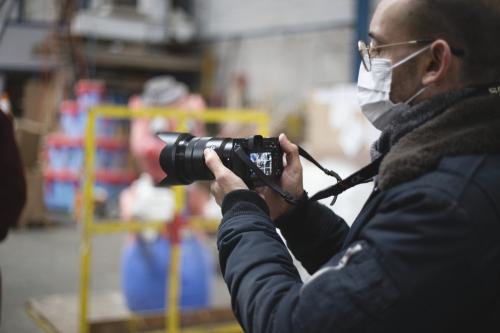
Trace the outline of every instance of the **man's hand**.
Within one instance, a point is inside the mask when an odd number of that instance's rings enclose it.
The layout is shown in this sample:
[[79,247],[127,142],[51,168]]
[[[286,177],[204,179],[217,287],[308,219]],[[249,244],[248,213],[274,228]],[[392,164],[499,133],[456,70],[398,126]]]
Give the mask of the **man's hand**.
[[214,175],[216,180],[212,182],[211,187],[211,191],[214,196],[216,201],[220,207],[225,196],[229,193],[235,190],[244,189],[248,189],[248,188],[241,178],[236,175],[224,165],[215,151],[211,149],[205,149],[204,152],[205,162],[207,166]]
[[[292,194],[295,198],[299,198],[304,193],[303,184],[302,166],[300,161],[298,147],[289,141],[285,134],[280,134],[279,139],[280,145],[286,156],[286,165],[278,185],[284,190]],[[270,216],[272,220],[276,219],[292,207],[278,194],[268,187],[261,187],[255,190],[264,198],[270,209]]]

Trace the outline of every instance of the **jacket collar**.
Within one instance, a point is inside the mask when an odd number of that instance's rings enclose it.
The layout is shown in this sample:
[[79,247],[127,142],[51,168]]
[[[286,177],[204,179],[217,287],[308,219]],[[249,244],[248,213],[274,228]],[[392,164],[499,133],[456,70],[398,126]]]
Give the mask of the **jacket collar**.
[[398,185],[415,179],[436,167],[444,156],[451,156],[493,153],[500,153],[500,98],[494,96],[470,97],[471,91],[465,89],[435,97],[406,110],[385,130],[374,146],[376,152],[385,155],[379,170],[378,185],[381,190],[386,190]]

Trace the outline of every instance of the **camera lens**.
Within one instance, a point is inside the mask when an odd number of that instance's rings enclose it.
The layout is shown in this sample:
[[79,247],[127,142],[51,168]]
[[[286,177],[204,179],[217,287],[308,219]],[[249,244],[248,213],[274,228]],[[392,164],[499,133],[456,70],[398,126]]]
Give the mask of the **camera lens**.
[[225,165],[230,168],[231,157],[230,156],[233,143],[232,139],[224,138],[202,137],[195,137],[187,133],[164,132],[158,135],[166,144],[160,155],[160,165],[168,176],[162,181],[162,185],[168,186],[179,185],[186,185],[199,180],[211,180],[214,178],[211,172],[206,166],[204,156],[204,149],[209,148],[215,150]]

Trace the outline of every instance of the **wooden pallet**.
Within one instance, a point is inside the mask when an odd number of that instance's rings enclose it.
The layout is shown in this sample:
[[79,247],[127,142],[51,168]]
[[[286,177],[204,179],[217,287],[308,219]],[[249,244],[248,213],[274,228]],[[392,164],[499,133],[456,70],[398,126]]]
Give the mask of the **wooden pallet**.
[[[141,315],[130,312],[126,307],[122,295],[118,292],[109,292],[92,295],[89,320],[89,333],[139,332],[160,332],[164,330],[165,324],[165,314],[155,314]],[[39,299],[30,299],[27,303],[27,312],[43,331],[53,333],[73,333],[78,332],[78,297],[74,295],[54,295]],[[233,315],[232,310],[225,308],[218,308],[182,312],[181,317],[181,327],[183,333],[207,332],[218,333],[242,332]]]

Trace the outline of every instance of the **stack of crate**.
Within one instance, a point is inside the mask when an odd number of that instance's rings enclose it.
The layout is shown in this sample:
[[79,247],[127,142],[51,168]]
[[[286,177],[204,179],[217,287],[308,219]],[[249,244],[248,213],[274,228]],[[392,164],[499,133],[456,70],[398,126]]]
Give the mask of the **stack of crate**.
[[[46,140],[46,161],[44,175],[44,197],[47,208],[53,211],[61,211],[71,213],[75,210],[75,203],[81,186],[84,168],[84,139],[89,111],[92,107],[102,104],[105,100],[105,87],[101,81],[87,80],[80,80],[75,87],[75,100],[63,101],[60,106],[59,126],[61,131],[50,134]],[[98,118],[96,125],[97,148],[95,161],[96,181],[95,191],[102,202],[106,204],[104,213],[108,215],[116,215],[118,199],[120,191],[127,187],[136,176],[131,170],[128,140],[129,134],[129,120]]]

